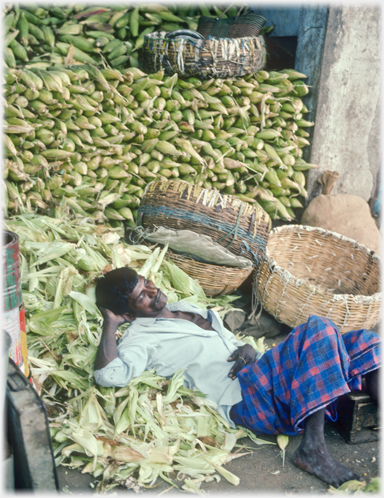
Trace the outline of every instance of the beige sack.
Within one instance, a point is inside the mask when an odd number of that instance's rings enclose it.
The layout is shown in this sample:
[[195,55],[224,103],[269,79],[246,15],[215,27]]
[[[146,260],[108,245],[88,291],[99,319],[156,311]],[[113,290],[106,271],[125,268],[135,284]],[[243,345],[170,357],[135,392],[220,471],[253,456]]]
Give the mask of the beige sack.
[[189,230],[176,230],[164,227],[159,227],[152,232],[145,235],[145,239],[155,243],[168,244],[169,248],[181,253],[199,257],[203,262],[232,267],[243,268],[251,267],[252,263],[249,259],[232,253],[227,249],[212,240],[210,236]]
[[[336,232],[359,242],[380,256],[381,252],[381,247],[380,232],[371,214],[368,203],[362,197],[347,194],[331,195],[320,194],[310,202],[308,206],[302,215],[301,224],[317,227]],[[324,177],[318,180],[323,186],[323,193],[325,185]],[[328,185],[328,193],[333,188]],[[325,172],[324,175],[329,174],[332,172]]]

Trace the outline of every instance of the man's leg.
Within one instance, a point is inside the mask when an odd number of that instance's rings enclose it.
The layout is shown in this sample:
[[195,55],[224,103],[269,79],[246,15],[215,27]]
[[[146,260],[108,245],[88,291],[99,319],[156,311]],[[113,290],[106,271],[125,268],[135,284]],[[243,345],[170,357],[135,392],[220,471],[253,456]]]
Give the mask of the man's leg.
[[[344,482],[354,479],[358,480],[360,478],[355,473],[343,465],[330,454],[326,446],[324,434],[324,422],[325,408],[324,408],[307,417],[305,421],[305,429],[302,441],[294,456],[294,463],[300,468],[314,475],[335,487],[339,487]],[[379,386],[380,369],[376,369],[366,374],[365,379],[366,384],[365,389],[370,396],[376,403],[378,402]]]
[[296,435],[304,432],[303,440],[295,456],[296,465],[335,486],[357,477],[330,455],[325,445],[324,430],[325,419],[335,420],[337,416],[335,400],[349,391],[362,388],[361,376],[366,376],[366,385],[373,399],[377,399],[378,385],[378,369],[381,365],[380,354],[380,337],[372,332],[364,330],[347,333],[342,336],[335,326],[325,318],[311,316],[307,323],[295,328],[282,343],[268,351],[254,364],[246,366],[237,374],[242,388],[243,401],[234,406],[231,411],[231,418],[236,423],[247,427],[259,434],[279,434]]
[[312,474],[331,485],[337,488],[344,482],[355,479],[360,479],[355,473],[343,465],[330,454],[326,446],[324,434],[324,419],[325,409],[323,408],[309,416],[305,421],[305,429],[302,441],[295,453],[293,461],[300,468]]

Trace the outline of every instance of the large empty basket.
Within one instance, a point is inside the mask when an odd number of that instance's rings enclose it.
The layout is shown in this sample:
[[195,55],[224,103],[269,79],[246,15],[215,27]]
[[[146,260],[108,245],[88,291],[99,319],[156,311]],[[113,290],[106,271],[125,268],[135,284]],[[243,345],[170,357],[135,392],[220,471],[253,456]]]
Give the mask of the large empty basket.
[[373,327],[379,322],[381,314],[380,270],[380,258],[372,251],[353,240],[336,233],[319,228],[296,225],[286,225],[274,229],[270,234],[264,259],[255,273],[254,283],[256,296],[264,309],[279,321],[293,327],[305,322],[310,314],[329,318],[336,324],[341,333],[364,328],[369,329]]

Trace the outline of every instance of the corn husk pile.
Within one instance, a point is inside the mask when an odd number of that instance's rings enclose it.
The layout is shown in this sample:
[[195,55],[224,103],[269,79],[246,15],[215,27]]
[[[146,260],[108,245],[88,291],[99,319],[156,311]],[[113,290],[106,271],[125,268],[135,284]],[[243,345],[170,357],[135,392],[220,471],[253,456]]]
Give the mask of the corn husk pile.
[[155,178],[166,180],[178,178],[208,188],[217,188],[221,193],[236,195],[244,201],[260,204],[274,219],[279,218],[289,221],[295,217],[294,209],[302,206],[300,199],[306,196],[304,171],[317,166],[302,160],[303,148],[309,144],[305,128],[314,124],[304,119],[307,109],[301,99],[309,90],[302,80],[304,75],[288,69],[282,72],[261,71],[243,78],[201,81],[196,78],[180,79],[178,75],[164,76],[163,72],[147,75],[135,67],[122,71],[87,64],[63,67],[52,66],[46,69],[8,69],[5,73],[5,142],[6,213],[43,212],[61,205],[76,216],[90,216],[98,222],[117,226],[124,222],[133,224],[145,185]]
[[350,495],[352,494],[357,495],[361,495],[361,493],[370,493],[379,494],[381,490],[381,477],[374,477],[369,480],[368,484],[366,481],[351,480],[344,483],[337,488],[330,486],[327,491],[332,494],[337,494]]
[[[48,5],[50,6],[28,3],[20,5],[7,5],[3,11],[5,61],[8,67],[33,67],[46,68],[51,65],[66,65],[68,61],[98,65],[105,61],[112,67],[138,67],[139,62],[138,51],[142,47],[145,35],[157,31],[171,31],[184,28],[196,30],[200,15],[215,17],[223,13],[217,7],[197,6],[168,6],[156,4],[128,5],[123,3],[111,6],[87,6],[83,4],[74,4],[66,6]],[[221,18],[236,16],[239,9],[233,5]]]
[[[240,480],[222,465],[249,452],[238,448],[237,440],[249,435],[256,444],[265,444],[245,429],[232,429],[201,393],[183,387],[183,372],[178,372],[169,381],[152,371],[146,371],[123,388],[104,388],[94,385],[93,366],[101,331],[102,318],[95,304],[94,282],[97,277],[114,268],[129,265],[142,275],[153,280],[167,295],[169,302],[186,299],[202,307],[213,306],[222,314],[229,309],[235,296],[215,299],[206,298],[199,284],[166,259],[166,248],[129,245],[122,240],[123,229],[97,225],[89,218],[71,220],[58,212],[58,218],[29,214],[14,217],[5,223],[6,229],[18,234],[20,250],[20,273],[23,301],[26,311],[28,354],[34,385],[46,405],[49,421],[56,464],[78,469],[96,477],[98,491],[107,491],[117,486],[137,490],[153,486],[159,477],[182,490],[199,494],[202,482],[224,478],[236,486]],[[259,350],[264,351],[263,341],[244,338]]]

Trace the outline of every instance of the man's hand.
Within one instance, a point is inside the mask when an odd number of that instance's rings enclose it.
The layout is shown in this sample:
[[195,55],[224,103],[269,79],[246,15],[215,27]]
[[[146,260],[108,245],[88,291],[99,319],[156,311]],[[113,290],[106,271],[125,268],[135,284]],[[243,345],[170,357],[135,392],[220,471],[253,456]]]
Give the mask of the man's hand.
[[116,329],[121,325],[127,322],[128,321],[125,316],[121,315],[117,315],[113,313],[113,312],[106,308],[100,307],[102,306],[97,305],[103,317],[104,321],[104,325],[108,324],[111,328],[116,327]]
[[110,311],[109,309],[98,306],[99,309],[104,319],[102,333],[95,361],[95,370],[101,369],[113,360],[118,357],[116,341],[116,332],[119,326],[129,321],[128,315],[117,315]]
[[235,361],[235,363],[232,367],[229,373],[229,378],[236,379],[238,373],[245,365],[253,363],[255,361],[256,353],[255,349],[249,344],[245,344],[234,351],[231,355],[226,361]]

